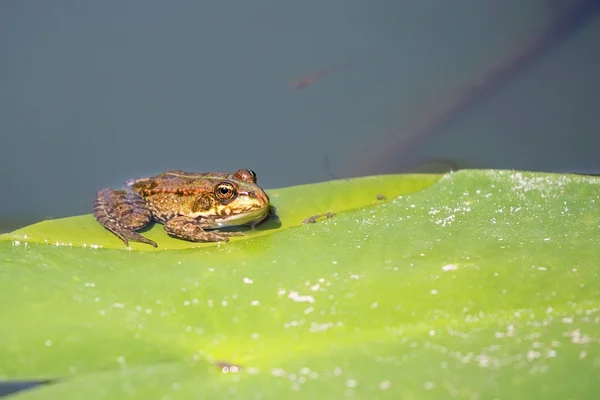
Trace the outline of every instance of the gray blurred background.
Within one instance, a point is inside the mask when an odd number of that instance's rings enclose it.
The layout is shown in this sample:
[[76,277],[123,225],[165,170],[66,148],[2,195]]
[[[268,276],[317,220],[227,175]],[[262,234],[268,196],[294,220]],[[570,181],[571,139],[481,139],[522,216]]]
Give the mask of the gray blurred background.
[[272,188],[328,180],[334,173],[340,177],[409,171],[432,164],[442,170],[448,163],[460,168],[509,168],[550,171],[598,172],[600,120],[600,19],[589,10],[567,22],[526,65],[516,65],[501,79],[489,79],[542,32],[550,23],[585,0],[394,0],[210,1],[106,0],[2,0],[0,8],[0,232],[43,219],[90,213],[95,190],[106,186],[119,187],[127,179],[174,169],[197,171],[233,171],[241,167],[255,169],[264,188]]

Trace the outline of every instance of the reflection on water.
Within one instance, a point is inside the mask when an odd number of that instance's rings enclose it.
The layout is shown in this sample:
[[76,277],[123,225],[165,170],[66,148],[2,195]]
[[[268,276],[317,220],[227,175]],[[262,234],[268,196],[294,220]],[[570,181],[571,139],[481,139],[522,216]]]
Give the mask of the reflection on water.
[[37,222],[37,220],[28,219],[24,219],[12,220],[0,219],[0,234],[11,232],[22,227],[29,225],[33,223]]
[[[44,10],[42,19],[34,2],[13,2],[0,13],[0,24],[10,41],[0,41],[0,52],[11,60],[11,68],[1,69],[0,130],[4,134],[0,154],[0,186],[4,195],[0,209],[0,233],[44,219],[90,213],[95,192],[104,187],[119,187],[127,178],[152,175],[170,169],[207,172],[252,168],[260,174],[260,185],[268,189],[321,181],[331,176],[321,162],[326,154],[331,157],[335,175],[343,178],[373,174],[406,172],[420,161],[434,158],[455,160],[459,168],[498,168],[557,171],[587,168],[597,172],[600,117],[594,105],[600,101],[600,53],[596,51],[599,20],[591,14],[600,7],[597,0],[550,1],[448,2],[413,0],[375,4],[344,0],[295,2],[236,2],[235,13],[223,2],[192,2],[184,7],[154,0],[146,8],[124,8],[119,0],[106,0],[79,7],[77,2],[61,2]],[[497,79],[526,64],[529,68],[516,79]],[[560,46],[549,46],[570,31],[575,35]],[[543,58],[530,56],[543,48],[551,49]],[[536,65],[522,61],[540,58]],[[564,22],[545,30],[555,20]],[[160,27],[146,22],[160,20]]]
[[40,385],[49,383],[52,381],[14,381],[12,382],[0,382],[0,397],[7,396],[21,391],[33,388]]

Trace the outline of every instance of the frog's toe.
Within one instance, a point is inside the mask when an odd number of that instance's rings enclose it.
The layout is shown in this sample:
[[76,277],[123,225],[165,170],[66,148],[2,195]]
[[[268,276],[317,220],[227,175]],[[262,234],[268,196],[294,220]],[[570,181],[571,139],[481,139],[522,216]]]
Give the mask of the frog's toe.
[[206,231],[204,230],[201,222],[193,218],[184,216],[176,216],[165,223],[164,228],[168,234],[174,237],[196,242],[225,242],[229,241],[228,237],[221,232],[215,231]]
[[128,241],[134,241],[143,243],[151,245],[154,247],[157,247],[157,243],[145,237],[134,231],[126,230],[124,230],[120,232],[122,236],[121,237],[118,233],[117,236],[120,236],[127,246],[129,246]]
[[126,246],[129,246],[129,241],[135,241],[148,244],[154,246],[152,247],[157,247],[157,244],[153,240],[148,239],[136,232],[123,227],[113,220],[108,219],[102,220],[98,219],[102,224],[105,228],[114,234],[118,237],[124,242]]
[[204,233],[198,236],[194,241],[203,242],[228,242],[229,238],[225,235],[222,234],[222,232],[210,232],[204,231]]
[[217,233],[220,235],[229,237],[232,236],[246,236],[246,233],[245,233],[241,231],[214,231],[212,232]]

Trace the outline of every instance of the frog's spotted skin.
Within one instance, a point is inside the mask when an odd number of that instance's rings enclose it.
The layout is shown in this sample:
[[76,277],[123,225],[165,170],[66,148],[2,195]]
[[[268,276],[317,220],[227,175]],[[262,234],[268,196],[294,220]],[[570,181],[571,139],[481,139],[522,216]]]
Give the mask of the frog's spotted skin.
[[149,223],[153,219],[152,214],[146,206],[143,198],[134,192],[122,190],[114,190],[107,188],[97,192],[94,204],[94,216],[105,228],[112,232],[122,240],[127,246],[129,240],[142,242],[157,247],[155,242],[142,236],[135,231],[141,229]]
[[157,244],[136,232],[153,220],[163,223],[166,232],[175,237],[192,241],[229,241],[228,236],[243,235],[243,232],[222,232],[213,229],[221,227],[258,224],[269,215],[269,198],[261,187],[256,184],[256,175],[252,170],[240,169],[235,174],[225,173],[189,173],[181,171],[169,171],[153,177],[131,180],[126,183],[128,190],[103,189],[97,192],[94,204],[94,216],[104,227],[123,240],[127,246],[130,240],[149,244],[157,248]]

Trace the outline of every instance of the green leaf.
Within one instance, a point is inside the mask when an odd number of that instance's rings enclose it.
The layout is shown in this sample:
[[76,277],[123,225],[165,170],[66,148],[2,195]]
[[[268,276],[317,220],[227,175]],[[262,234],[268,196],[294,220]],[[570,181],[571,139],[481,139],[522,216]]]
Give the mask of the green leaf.
[[[408,177],[420,191],[401,195],[405,176],[374,177],[271,191],[283,226],[250,233],[247,237],[224,244],[174,251],[126,251],[88,216],[41,223],[4,237],[0,244],[0,375],[7,379],[62,378],[58,382],[16,395],[21,399],[72,398],[340,398],[353,395],[360,398],[595,398],[600,390],[600,218],[599,178],[501,171],[463,171],[419,184],[419,177]],[[165,248],[175,245],[156,227],[147,234]],[[304,217],[334,211],[336,217],[302,226]],[[240,373],[223,373],[216,362],[240,365]],[[374,199],[378,191],[388,195],[388,202]],[[89,248],[89,243],[102,243],[104,249]]]
[[[375,204],[382,201],[377,199],[377,194],[383,194],[388,198],[421,190],[433,184],[439,179],[441,175],[427,174],[412,175],[388,175],[367,177],[348,180],[341,180],[309,185],[305,185],[267,191],[276,210],[279,220],[273,219],[259,225],[257,229],[244,232],[250,237],[254,237],[282,230],[299,225],[307,218],[319,214],[336,213]],[[73,247],[111,248],[126,249],[122,241],[102,227],[90,214],[74,217],[43,221],[1,236],[0,240],[11,240],[44,243]],[[132,249],[150,251],[205,247],[213,247],[215,243],[193,243],[168,236],[160,224],[155,224],[141,233],[159,244],[158,248],[135,242],[130,243]],[[234,237],[230,241],[243,240],[244,238]]]

